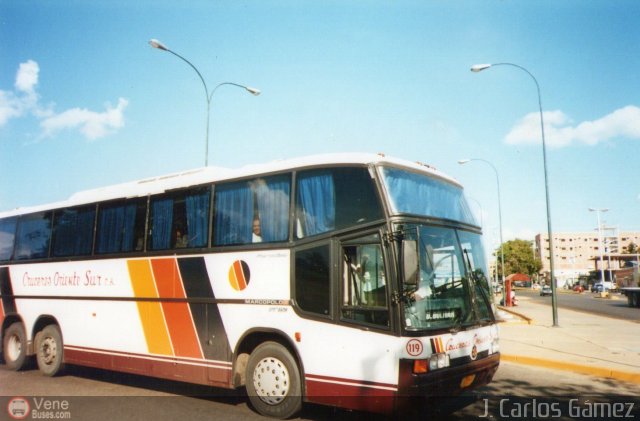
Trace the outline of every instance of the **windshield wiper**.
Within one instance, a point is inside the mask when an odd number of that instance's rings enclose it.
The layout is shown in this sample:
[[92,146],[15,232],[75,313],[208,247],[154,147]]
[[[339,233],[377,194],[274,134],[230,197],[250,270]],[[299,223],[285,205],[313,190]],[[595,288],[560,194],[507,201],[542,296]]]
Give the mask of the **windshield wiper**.
[[461,331],[463,327],[462,322],[460,315],[456,315],[454,319],[454,326],[450,327],[449,330],[450,333],[455,334]]
[[465,257],[467,268],[468,266],[469,277],[472,281],[473,285],[472,289],[473,307],[473,311],[476,319],[479,323],[483,324],[490,324],[493,322],[490,320],[480,318],[478,314],[477,303],[476,287],[479,287],[482,298],[484,300],[485,304],[490,306],[490,300],[479,280],[476,275],[475,271],[472,270],[470,258],[468,254],[468,250],[465,248],[463,248],[463,253]]

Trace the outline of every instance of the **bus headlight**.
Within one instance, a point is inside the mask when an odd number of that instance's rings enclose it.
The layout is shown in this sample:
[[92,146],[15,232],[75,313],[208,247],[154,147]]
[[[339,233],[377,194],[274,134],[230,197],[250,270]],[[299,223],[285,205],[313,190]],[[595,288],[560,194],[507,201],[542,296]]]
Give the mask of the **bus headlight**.
[[450,366],[449,357],[446,353],[436,353],[432,354],[429,360],[429,369],[434,370],[444,368]]
[[413,360],[413,373],[416,374],[425,374],[425,373],[450,366],[450,361],[449,356],[445,353],[434,353],[427,359]]

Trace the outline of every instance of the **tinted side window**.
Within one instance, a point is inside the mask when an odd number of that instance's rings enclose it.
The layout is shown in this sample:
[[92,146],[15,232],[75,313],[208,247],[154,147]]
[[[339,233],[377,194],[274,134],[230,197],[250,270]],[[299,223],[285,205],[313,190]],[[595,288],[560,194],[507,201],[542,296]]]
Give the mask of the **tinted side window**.
[[295,265],[295,290],[297,304],[303,310],[325,316],[330,316],[330,300],[331,296],[330,279],[330,249],[328,245],[312,248],[296,252]]
[[247,244],[252,243],[286,241],[289,235],[289,209],[291,184],[290,175],[282,175],[232,183],[216,186],[215,199],[216,214],[215,219],[213,244],[218,245]]
[[333,168],[335,169],[316,170],[300,172],[297,179],[296,214],[296,237],[301,238],[376,220],[383,216],[373,180],[366,168]]
[[0,261],[5,260],[10,260],[13,254],[15,234],[16,234],[17,217],[13,217],[0,220]]
[[96,253],[100,254],[121,252],[142,251],[144,243],[144,236],[146,212],[146,199],[138,199],[123,202],[104,204],[99,206],[96,246]]
[[149,250],[161,250],[173,248],[184,248],[203,247],[207,246],[209,227],[210,188],[202,188],[198,189],[158,196],[151,199],[150,212]]
[[41,212],[36,214],[26,215],[19,218],[16,236],[16,243],[14,255],[15,260],[43,258],[48,257],[48,252],[51,233],[51,212]]
[[85,207],[64,209],[56,211],[54,221],[53,256],[60,257],[65,256],[86,255],[91,254],[92,248],[95,217],[95,205]]

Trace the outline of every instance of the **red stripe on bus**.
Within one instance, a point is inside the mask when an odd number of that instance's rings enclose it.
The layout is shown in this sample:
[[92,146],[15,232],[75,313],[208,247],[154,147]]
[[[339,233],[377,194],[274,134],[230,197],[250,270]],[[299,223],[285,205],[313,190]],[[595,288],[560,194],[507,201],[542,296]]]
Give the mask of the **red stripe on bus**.
[[66,363],[74,364],[149,376],[219,387],[229,388],[231,384],[232,374],[231,366],[224,366],[223,363],[204,361],[194,363],[187,360],[169,359],[160,359],[149,355],[125,353],[72,346],[64,346],[64,359]]
[[342,407],[355,410],[364,410],[373,412],[386,413],[392,412],[395,404],[397,386],[393,385],[356,380],[333,378],[322,376],[311,376],[307,375],[305,381],[307,396],[307,400],[311,402],[322,404]]
[[[175,355],[180,357],[203,358],[199,342],[189,307],[188,302],[166,302],[162,301],[162,307],[169,332]],[[182,281],[176,260],[173,258],[164,258],[160,259],[152,259],[151,262],[156,285],[160,299],[165,298],[178,298],[182,299],[186,298]]]

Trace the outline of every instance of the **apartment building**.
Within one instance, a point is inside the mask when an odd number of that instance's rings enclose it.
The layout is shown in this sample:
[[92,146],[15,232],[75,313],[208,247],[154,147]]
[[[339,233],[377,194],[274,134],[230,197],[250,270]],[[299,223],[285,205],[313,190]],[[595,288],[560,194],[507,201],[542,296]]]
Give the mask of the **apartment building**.
[[[602,243],[599,237],[598,231],[588,232],[559,232],[553,233],[554,258],[554,273],[560,287],[567,283],[574,283],[580,275],[587,275],[591,271],[600,269],[600,256],[603,255],[603,269],[608,270],[615,270],[620,269],[622,260],[617,256],[632,243],[640,247],[640,232],[622,231],[608,227],[602,229]],[[541,259],[542,265],[541,274],[547,278],[550,271],[549,248],[548,234],[541,233],[535,236],[535,254]]]

